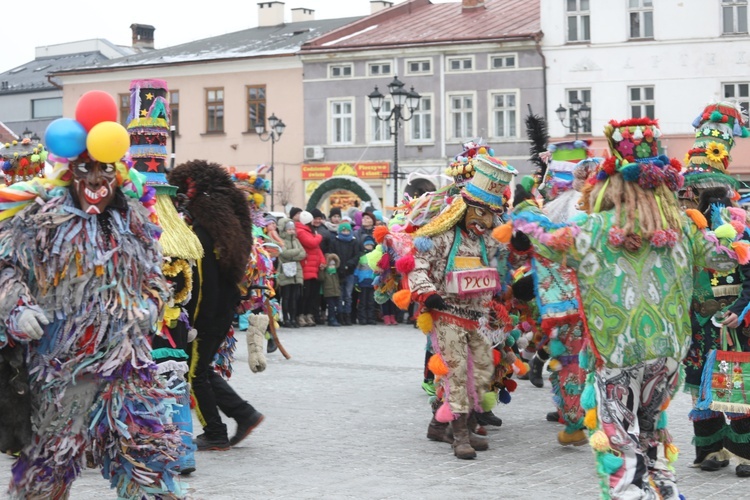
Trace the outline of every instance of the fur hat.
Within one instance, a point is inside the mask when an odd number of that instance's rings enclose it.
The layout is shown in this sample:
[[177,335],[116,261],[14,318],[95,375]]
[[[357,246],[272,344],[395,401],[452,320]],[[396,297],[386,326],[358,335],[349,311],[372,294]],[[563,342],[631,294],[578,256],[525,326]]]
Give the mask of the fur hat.
[[306,211],[301,211],[300,215],[299,220],[301,223],[306,225],[311,223],[313,220],[313,216],[310,212]]
[[327,253],[329,254],[325,254],[325,259],[326,267],[330,261],[334,261],[335,262],[335,266],[337,269],[340,265],[340,259],[338,255],[334,253]]

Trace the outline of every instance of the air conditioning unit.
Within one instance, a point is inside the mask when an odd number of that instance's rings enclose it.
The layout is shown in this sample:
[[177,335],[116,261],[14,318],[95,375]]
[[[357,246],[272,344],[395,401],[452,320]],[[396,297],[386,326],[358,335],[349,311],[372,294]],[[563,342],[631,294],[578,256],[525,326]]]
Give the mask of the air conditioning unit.
[[325,152],[323,146],[306,146],[304,149],[304,161],[319,160],[323,160],[325,157]]

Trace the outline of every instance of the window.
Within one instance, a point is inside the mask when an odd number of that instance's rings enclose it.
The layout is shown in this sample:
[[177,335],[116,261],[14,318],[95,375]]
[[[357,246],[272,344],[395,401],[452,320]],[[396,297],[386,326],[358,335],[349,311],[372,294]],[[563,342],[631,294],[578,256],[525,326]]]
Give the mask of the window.
[[474,128],[473,124],[474,118],[474,96],[470,94],[465,95],[452,95],[449,97],[450,105],[450,114],[451,138],[456,139],[468,139],[473,137],[474,133]]
[[51,118],[55,118],[62,117],[62,97],[57,98],[35,99],[31,101],[32,103],[32,119]]
[[419,104],[419,108],[413,112],[413,117],[410,122],[411,126],[411,133],[410,138],[412,142],[429,142],[433,140],[432,131],[433,126],[432,117],[432,98],[429,96],[422,95]]
[[723,30],[723,34],[744,34],[748,33],[747,11],[747,0],[722,0],[722,8]]
[[120,117],[120,122],[123,126],[127,128],[128,124],[128,120],[130,109],[130,93],[126,94],[118,94],[118,98]]
[[255,130],[256,125],[261,125],[265,127],[266,115],[266,85],[253,85],[246,87],[247,97],[247,111],[248,115],[247,130],[251,132]]
[[492,133],[493,137],[502,138],[517,138],[517,96],[516,92],[504,92],[502,93],[495,93],[491,94],[492,111]]
[[653,0],[629,0],[630,39],[647,38],[653,38]]
[[353,104],[352,100],[339,100],[330,102],[330,106],[331,132],[330,136],[332,144],[353,144],[353,124],[354,120],[353,113]]
[[[569,103],[576,99],[587,106],[591,109],[591,89],[569,89],[566,91],[567,95],[567,102]],[[592,114],[590,113],[588,118],[585,120],[578,118],[579,133],[591,133],[591,118]],[[568,116],[568,123],[571,123],[570,105],[569,107]]]
[[[381,120],[375,112],[371,105],[368,104],[370,112],[370,142],[386,142],[391,139],[390,126],[390,120],[386,121]],[[383,118],[387,117],[391,111],[392,107],[392,101],[389,99],[385,99],[378,115]]]
[[463,71],[471,71],[473,67],[473,57],[457,57],[455,58],[448,58],[447,61],[448,71],[454,72]]
[[516,54],[500,54],[490,56],[490,69],[502,69],[515,68],[516,66],[517,57]]
[[725,99],[735,101],[739,103],[744,113],[747,114],[750,110],[750,84],[746,83],[725,83],[723,86],[723,95]]
[[422,60],[407,60],[405,64],[406,64],[406,71],[408,75],[417,74],[431,74],[432,70],[431,65],[432,60],[428,59]]
[[211,88],[206,90],[206,116],[207,120],[206,129],[206,133],[224,133],[224,93],[223,88]]
[[351,77],[353,73],[353,68],[351,64],[338,64],[334,65],[329,65],[329,78],[344,78]]
[[654,119],[655,115],[654,87],[630,87],[629,91],[631,114],[631,118],[648,117]]
[[175,127],[175,134],[178,135],[180,130],[179,125],[179,90],[170,90],[169,93],[170,113],[171,119],[170,124]]
[[566,0],[567,34],[567,42],[586,42],[590,41],[590,23],[589,0]]
[[369,63],[368,68],[369,76],[386,76],[392,74],[392,64],[389,62],[381,62],[377,63]]

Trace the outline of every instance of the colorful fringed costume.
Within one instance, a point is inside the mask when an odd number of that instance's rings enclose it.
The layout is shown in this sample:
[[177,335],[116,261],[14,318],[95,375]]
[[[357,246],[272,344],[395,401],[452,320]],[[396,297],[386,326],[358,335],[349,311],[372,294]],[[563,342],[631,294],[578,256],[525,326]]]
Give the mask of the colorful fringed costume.
[[[660,135],[655,121],[640,119],[621,123],[613,122],[605,129],[614,156],[604,162],[591,181],[590,200],[593,212],[575,225],[562,227],[535,217],[519,222],[541,256],[563,262],[576,270],[590,340],[582,355],[582,366],[595,370],[587,376],[587,384],[581,397],[581,406],[587,411],[583,422],[591,431],[589,441],[596,454],[604,498],[639,498],[661,494],[663,498],[678,498],[673,469],[668,463],[676,460],[676,450],[667,431],[665,411],[678,384],[680,362],[688,351],[690,325],[689,307],[693,288],[693,269],[703,267],[729,272],[744,253],[739,251],[743,244],[729,239],[721,241],[679,214],[675,193],[681,185],[678,162],[661,157],[649,157],[658,147],[654,140]],[[658,443],[664,444],[666,460],[657,456]]]
[[[126,198],[119,188],[113,202],[99,215],[84,212],[75,201],[64,180],[56,179],[15,184],[0,190],[2,200],[17,200],[22,193],[33,193],[37,200],[7,219],[0,213],[0,316],[6,319],[0,326],[0,346],[15,341],[26,345],[33,407],[32,417],[34,436],[14,464],[10,493],[12,498],[67,498],[72,481],[80,474],[84,451],[89,450],[120,498],[137,499],[156,494],[163,498],[182,498],[182,487],[173,477],[177,458],[184,449],[179,432],[170,423],[176,404],[175,395],[160,384],[148,341],[170,292],[161,271],[162,257],[156,242],[157,228],[149,222],[149,214],[137,199]],[[33,340],[18,321],[28,309],[44,314],[49,320],[39,340]],[[120,186],[127,180],[127,169],[118,163]],[[56,174],[69,175],[68,165],[56,164]],[[74,161],[70,168],[84,168]]]

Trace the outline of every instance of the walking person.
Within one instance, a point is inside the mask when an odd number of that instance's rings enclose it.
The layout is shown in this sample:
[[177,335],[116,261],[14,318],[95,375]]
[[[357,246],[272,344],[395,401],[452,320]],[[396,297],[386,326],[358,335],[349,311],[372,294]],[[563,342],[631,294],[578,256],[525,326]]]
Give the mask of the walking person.
[[316,326],[320,311],[320,282],[318,278],[319,270],[326,266],[321,246],[323,237],[319,234],[315,234],[311,225],[313,218],[311,212],[303,211],[299,215],[299,221],[295,222],[297,237],[306,253],[306,258],[302,261],[303,277],[303,286],[298,318],[298,325],[311,327]]
[[374,271],[369,267],[366,254],[372,251],[375,247],[375,242],[373,238],[367,237],[363,243],[363,252],[359,260],[357,267],[354,272],[354,276],[359,289],[358,322],[361,325],[376,325],[376,306],[374,298],[374,290],[373,283],[375,276]]
[[298,308],[301,296],[303,283],[303,269],[301,263],[307,255],[296,234],[296,225],[291,219],[284,218],[279,222],[283,230],[280,236],[284,244],[283,249],[279,254],[279,271],[277,281],[280,291],[282,314],[282,326],[290,328],[298,328]]
[[337,327],[342,326],[338,319],[340,316],[342,303],[341,300],[341,288],[337,271],[340,265],[340,260],[336,254],[331,253],[324,256],[327,263],[325,267],[321,267],[319,271],[319,279],[322,283],[323,289],[323,295],[326,301],[328,312],[328,326]]

